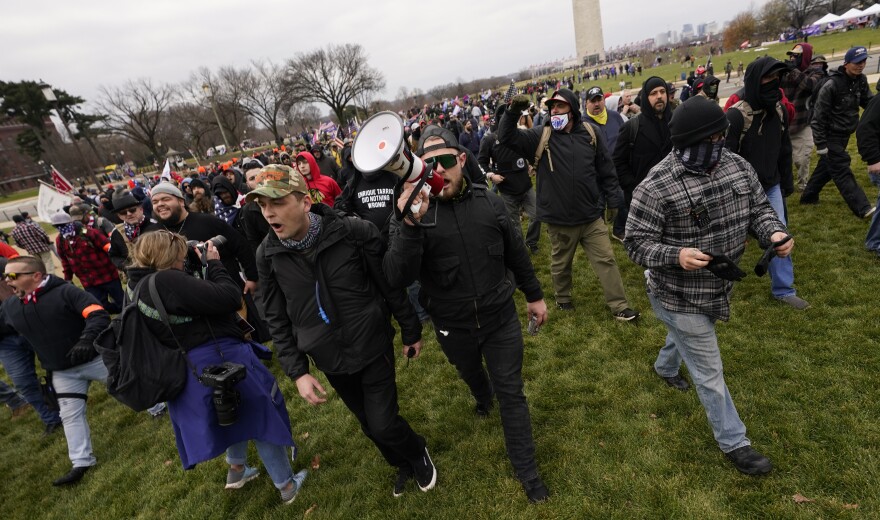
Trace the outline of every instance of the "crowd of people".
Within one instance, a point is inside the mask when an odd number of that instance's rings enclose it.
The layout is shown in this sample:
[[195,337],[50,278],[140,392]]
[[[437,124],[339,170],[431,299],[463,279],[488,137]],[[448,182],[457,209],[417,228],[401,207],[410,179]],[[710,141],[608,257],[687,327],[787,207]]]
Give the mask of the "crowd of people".
[[[523,330],[513,296],[517,288],[524,295],[531,334],[551,316],[533,264],[546,229],[555,311],[576,312],[572,281],[576,248],[582,247],[603,291],[610,318],[632,323],[642,315],[630,305],[611,242],[618,239],[633,262],[645,268],[646,287],[653,312],[669,332],[653,366],[660,381],[682,392],[694,385],[720,450],[743,474],[762,475],[772,470],[771,461],[752,447],[726,384],[714,324],[731,318],[730,293],[744,274],[738,265],[751,234],[765,250],[772,297],[799,312],[811,306],[795,290],[786,198],[800,189],[800,204],[817,204],[820,189],[832,179],[857,218],[873,218],[865,245],[880,256],[880,221],[852,172],[846,146],[853,131],[872,180],[880,179],[880,110],[863,73],[868,54],[864,47],[850,48],[841,67],[828,73],[826,62],[806,42],[793,47],[786,63],[764,56],[747,65],[742,88],[721,108],[715,79],[705,67],[696,71],[684,100],[674,100],[674,87],[658,76],[646,77],[637,94],[607,95],[598,85],[572,91],[573,78],[448,100],[400,112],[407,145],[444,180],[440,192],[430,196],[388,171],[361,172],[353,163],[351,138],[284,146],[162,178],[80,195],[50,222],[59,232],[54,241],[31,219],[16,215],[12,237],[28,254],[4,253],[0,360],[18,391],[0,385],[0,395],[18,417],[30,405],[38,411],[48,436],[63,426],[72,469],[52,483],[61,487],[78,481],[96,464],[86,412],[86,397],[91,381],[106,382],[110,374],[94,342],[123,308],[143,313],[152,333],[188,360],[181,393],[149,408],[153,416],[169,415],[184,468],[226,453],[228,488],[240,488],[260,473],[247,463],[247,442],[252,441],[283,502],[293,502],[307,475],[294,471],[288,453],[297,454],[284,397],[263,362],[274,354],[306,403],[324,404],[327,391],[313,372],[319,369],[394,473],[393,496],[405,494],[412,480],[423,493],[435,488],[438,474],[425,439],[400,414],[394,362],[395,320],[399,326],[403,357],[419,358],[425,325],[433,328],[438,343],[473,397],[476,417],[490,417],[497,402],[508,458],[529,502],[544,502],[551,494],[539,471],[523,379]],[[217,406],[218,365],[239,399],[237,419]],[[54,390],[43,394],[36,376],[35,355]],[[814,144],[821,159],[810,176],[809,160]],[[640,64],[627,65],[624,74],[641,74]],[[56,275],[53,256],[60,260],[62,276]]]

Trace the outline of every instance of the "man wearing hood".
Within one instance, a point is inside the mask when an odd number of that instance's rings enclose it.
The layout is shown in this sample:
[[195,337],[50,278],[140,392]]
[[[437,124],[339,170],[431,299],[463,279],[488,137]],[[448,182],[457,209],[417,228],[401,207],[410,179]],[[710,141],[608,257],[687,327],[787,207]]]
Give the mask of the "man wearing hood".
[[787,52],[789,59],[788,63],[790,68],[789,72],[783,76],[781,84],[785,95],[793,104],[795,113],[788,126],[792,149],[792,160],[797,173],[797,187],[801,192],[805,187],[809,177],[809,170],[813,144],[812,132],[810,128],[809,119],[810,112],[807,105],[818,79],[825,75],[820,68],[812,68],[813,50],[812,45],[808,43],[800,43]]
[[241,205],[244,201],[244,197],[240,194],[229,180],[224,176],[216,176],[211,184],[211,190],[213,193],[212,201],[214,206],[214,214],[223,220],[244,236],[244,230],[241,218]]
[[[784,198],[794,192],[792,173],[792,147],[788,130],[787,112],[780,106],[781,94],[779,87],[783,77],[790,69],[783,63],[771,57],[762,57],[751,63],[745,71],[744,84],[744,99],[731,106],[726,115],[730,125],[726,139],[726,148],[747,160],[756,171],[758,178],[771,206],[782,223],[787,224]],[[791,256],[771,259],[768,272],[771,278],[771,293],[778,300],[800,310],[808,309],[809,304],[797,296],[793,286],[794,276]],[[751,117],[750,127],[746,128],[747,117]]]
[[[640,315],[629,306],[603,218],[604,209],[603,194],[610,208],[619,208],[623,203],[616,173],[602,133],[595,131],[596,143],[582,120],[576,96],[568,89],[559,89],[546,102],[551,114],[545,125],[551,129],[546,149],[542,150],[536,165],[537,189],[537,220],[547,224],[551,245],[551,270],[557,305],[560,310],[574,310],[571,293],[572,279],[572,262],[578,245],[582,246],[602,286],[607,305],[616,319],[624,321],[634,320]],[[517,116],[528,103],[527,96],[516,96],[504,112],[499,125],[499,141],[525,157],[535,158],[545,128],[537,127],[527,130],[517,130],[516,125]]]
[[296,155],[295,167],[306,180],[308,185],[310,195],[314,203],[322,203],[328,206],[333,207],[336,198],[340,195],[342,191],[336,181],[332,178],[323,174],[313,155],[309,152],[301,152]]
[[694,86],[695,95],[699,95],[707,98],[717,103],[718,103],[718,92],[720,80],[712,75],[707,75],[706,77],[696,80]]
[[719,270],[713,254],[735,264],[741,259],[749,233],[753,233],[765,247],[774,244],[777,256],[787,257],[793,246],[785,226],[776,216],[753,169],[745,159],[725,149],[725,136],[729,123],[720,107],[704,98],[697,96],[689,99],[676,109],[670,121],[672,152],[656,165],[634,191],[624,244],[631,259],[645,268],[648,293],[655,316],[666,325],[668,333],[654,365],[655,371],[670,387],[686,392],[690,385],[679,372],[683,361],[694,384],[719,448],[741,473],[763,476],[771,471],[772,463],[752,447],[726,384],[715,328],[716,321],[730,318],[730,293],[737,278]]
[[672,111],[670,107],[666,81],[656,76],[645,79],[640,94],[644,108],[638,116],[627,121],[622,127],[616,140],[616,146],[613,150],[613,161],[624,196],[624,201],[614,221],[612,232],[613,237],[623,242],[629,206],[636,186],[645,178],[650,170],[668,154],[672,147],[668,125],[671,118]]
[[873,95],[863,73],[868,55],[867,48],[859,46],[851,48],[845,55],[844,64],[831,73],[818,92],[811,119],[811,128],[819,159],[818,163],[803,192],[800,200],[801,204],[818,204],[819,194],[828,181],[833,180],[850,209],[859,218],[870,218],[877,209],[871,205],[855,178],[850,167],[851,158],[846,149],[851,135],[856,129],[859,121],[859,107],[866,108]]
[[339,184],[339,166],[336,162],[335,159],[325,153],[323,146],[324,145],[319,144],[313,146],[311,152],[322,174],[331,178]]
[[511,219],[516,226],[520,226],[520,215],[523,210],[529,220],[525,240],[526,244],[532,254],[537,253],[540,236],[541,226],[536,217],[536,197],[526,159],[498,141],[497,134],[497,120],[501,115],[500,111],[492,123],[492,129],[484,138],[480,145],[478,161],[482,169],[487,173],[487,178],[498,188],[497,192],[505,203]]
[[[476,403],[477,416],[488,416],[494,397],[498,399],[508,456],[529,500],[533,502],[545,501],[549,493],[538,473],[528,405],[523,391],[522,368],[524,343],[513,297],[516,286],[524,293],[529,317],[539,326],[547,320],[547,310],[542,291],[522,239],[520,228],[512,222],[502,200],[472,178],[479,170],[451,131],[432,125],[424,129],[417,152],[444,180],[442,192],[430,199],[421,192],[416,195],[422,206],[404,221],[392,218],[389,247],[383,261],[384,272],[392,286],[404,288],[417,279],[421,282],[420,300],[432,318],[441,348],[468,386]],[[397,201],[398,210],[402,211],[414,189],[414,184],[406,183]],[[419,227],[410,220],[414,220],[435,227]]]

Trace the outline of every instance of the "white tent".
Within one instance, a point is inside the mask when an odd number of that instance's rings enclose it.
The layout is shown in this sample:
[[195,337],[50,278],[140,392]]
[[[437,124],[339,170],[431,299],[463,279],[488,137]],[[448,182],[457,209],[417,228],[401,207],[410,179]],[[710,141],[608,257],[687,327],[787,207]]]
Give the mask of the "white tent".
[[842,16],[841,14],[839,18],[847,20],[858,18],[863,16],[863,12],[856,8],[852,8],[846,12]]
[[811,25],[822,25],[830,23],[838,22],[846,19],[842,17],[831,13],[826,14],[826,15],[815,22]]
[[875,15],[880,14],[880,3],[872,5],[863,11],[862,10],[862,14],[866,16],[871,15]]

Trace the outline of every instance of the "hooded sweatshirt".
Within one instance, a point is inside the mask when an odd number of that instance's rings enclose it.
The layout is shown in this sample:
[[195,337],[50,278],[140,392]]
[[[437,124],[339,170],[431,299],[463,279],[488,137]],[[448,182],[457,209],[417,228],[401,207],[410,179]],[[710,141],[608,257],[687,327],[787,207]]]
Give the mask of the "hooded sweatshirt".
[[299,152],[296,157],[297,160],[304,158],[308,163],[310,167],[310,171],[309,178],[304,176],[306,180],[310,195],[313,203],[322,203],[332,207],[336,197],[340,195],[342,191],[334,179],[322,174],[320,169],[313,155],[308,152]]
[[789,73],[784,77],[781,84],[786,97],[791,101],[794,107],[795,115],[792,119],[789,128],[790,132],[795,133],[809,125],[809,112],[807,108],[807,102],[810,98],[818,78],[821,77],[809,70],[813,54],[813,46],[807,42],[798,44],[802,49],[800,64],[790,69]]
[[[572,124],[570,132],[560,131],[551,131],[547,149],[536,164],[537,198],[537,220],[545,223],[571,226],[593,222],[601,217],[604,211],[604,204],[600,203],[600,195],[604,195],[609,207],[619,208],[623,203],[616,173],[603,134],[591,120],[587,124],[593,125],[598,143],[593,143],[589,132],[585,129],[577,98],[569,89],[561,89],[556,92],[567,100],[571,107],[570,118]],[[534,158],[544,127],[535,127],[528,130],[518,130],[515,125],[519,115],[508,113],[506,109],[499,125],[498,141],[529,160]],[[545,126],[552,124],[548,117]]]
[[759,180],[765,190],[779,184],[784,195],[790,195],[793,191],[791,143],[787,125],[787,113],[783,110],[783,116],[786,120],[781,122],[774,103],[770,104],[761,102],[761,78],[777,70],[786,70],[786,66],[774,58],[763,57],[756,60],[746,68],[744,80],[744,99],[755,112],[749,130],[743,136],[744,118],[742,111],[738,109],[729,109],[726,113],[730,126],[727,133],[726,146],[730,151],[737,153],[747,160],[757,172]]

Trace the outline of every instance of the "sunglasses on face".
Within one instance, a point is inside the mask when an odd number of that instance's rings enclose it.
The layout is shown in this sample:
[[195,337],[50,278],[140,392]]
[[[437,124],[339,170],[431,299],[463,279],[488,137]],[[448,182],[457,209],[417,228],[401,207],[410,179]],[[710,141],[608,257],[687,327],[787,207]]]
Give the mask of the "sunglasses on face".
[[19,273],[12,272],[8,273],[3,273],[2,277],[7,280],[14,281],[20,276],[27,275],[31,275],[36,273],[34,272],[21,272]]
[[137,206],[129,208],[128,208],[121,210],[116,213],[119,215],[125,215],[134,214],[137,212],[138,208]]
[[436,164],[440,164],[444,169],[448,169],[453,167],[457,164],[458,160],[457,155],[453,154],[444,154],[429,158],[424,160],[425,163],[433,166]]

